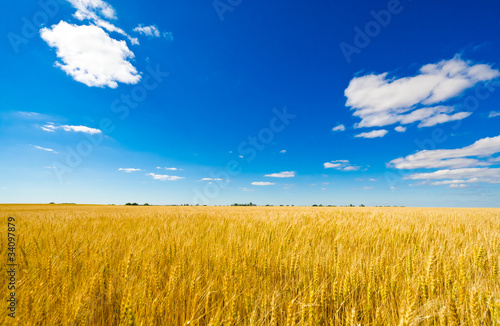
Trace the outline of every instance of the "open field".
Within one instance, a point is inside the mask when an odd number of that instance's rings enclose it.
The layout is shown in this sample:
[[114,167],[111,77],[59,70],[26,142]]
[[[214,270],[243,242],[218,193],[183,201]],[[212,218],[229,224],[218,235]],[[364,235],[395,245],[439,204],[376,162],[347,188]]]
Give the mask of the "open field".
[[[7,216],[16,217],[18,274],[17,278],[17,320],[20,325],[340,325],[488,325],[500,321],[500,209],[364,208],[286,207],[152,207],[60,205],[0,205],[2,215],[1,242],[2,270],[6,270],[7,252]],[[5,309],[0,315],[0,324],[14,324]],[[4,274],[0,279],[0,286],[6,295],[8,279]]]

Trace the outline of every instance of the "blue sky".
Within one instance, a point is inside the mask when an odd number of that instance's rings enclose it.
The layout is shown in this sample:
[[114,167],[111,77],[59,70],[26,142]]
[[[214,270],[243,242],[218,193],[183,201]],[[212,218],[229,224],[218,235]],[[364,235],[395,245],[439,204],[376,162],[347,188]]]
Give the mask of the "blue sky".
[[6,4],[0,51],[2,68],[0,114],[0,203],[74,202],[79,203],[222,204],[253,202],[258,204],[333,205],[477,206],[500,207],[500,3],[493,1],[301,1],[265,1],[223,0],[194,2],[164,1],[42,0],[38,2]]

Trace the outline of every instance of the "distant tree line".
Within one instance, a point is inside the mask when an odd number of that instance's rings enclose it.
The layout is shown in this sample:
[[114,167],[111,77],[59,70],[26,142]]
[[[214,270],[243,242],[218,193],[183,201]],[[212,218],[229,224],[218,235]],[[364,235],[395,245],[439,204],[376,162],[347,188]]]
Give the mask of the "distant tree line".
[[250,203],[247,204],[243,204],[235,203],[230,206],[257,206],[257,205],[252,203],[251,201]]
[[[248,203],[234,203],[229,206],[262,206],[268,207],[277,206],[283,207],[284,206],[289,206],[294,207],[294,205],[282,205],[284,204],[276,205],[272,205],[268,204],[264,205],[258,205],[252,202]],[[313,204],[312,207],[357,207],[353,204],[347,205],[329,205],[317,204]],[[206,206],[208,205],[203,205],[195,204],[197,205],[183,204],[168,204],[159,206]],[[124,205],[129,206],[152,206],[147,203],[142,204],[142,205],[135,202],[132,203],[128,202]],[[382,205],[378,206],[372,206],[375,207],[406,207],[404,206],[399,206]],[[66,205],[77,205],[74,203],[60,203]],[[359,207],[365,207],[365,204],[360,204]],[[213,205],[216,206],[227,206],[229,205]],[[48,204],[56,204],[55,202],[51,202]],[[114,205],[113,203],[108,205]],[[303,205],[306,206],[308,205]]]

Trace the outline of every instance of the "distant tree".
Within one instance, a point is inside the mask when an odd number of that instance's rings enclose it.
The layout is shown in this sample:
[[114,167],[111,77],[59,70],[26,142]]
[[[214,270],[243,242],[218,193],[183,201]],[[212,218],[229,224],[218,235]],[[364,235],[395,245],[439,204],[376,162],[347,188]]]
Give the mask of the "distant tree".
[[149,206],[149,204],[148,203],[144,203],[144,206]]
[[318,205],[317,204],[313,204],[312,207],[317,207]]
[[51,202],[48,204],[55,204],[55,202]]
[[360,204],[359,207],[365,207],[365,205],[364,204]]

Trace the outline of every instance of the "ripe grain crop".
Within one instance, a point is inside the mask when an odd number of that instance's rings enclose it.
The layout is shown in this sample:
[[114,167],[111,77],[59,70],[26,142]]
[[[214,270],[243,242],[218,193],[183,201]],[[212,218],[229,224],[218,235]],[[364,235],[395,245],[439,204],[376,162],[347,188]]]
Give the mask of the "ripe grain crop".
[[[7,314],[7,310],[0,314],[1,325],[336,325],[487,325],[500,324],[500,209],[268,207],[159,207],[60,205],[0,205],[0,211],[6,228],[8,215],[16,217],[18,239],[17,316],[15,322]],[[1,230],[0,257],[7,257],[6,231]],[[0,286],[7,296],[7,277],[0,276]],[[7,259],[1,259],[3,271]]]

